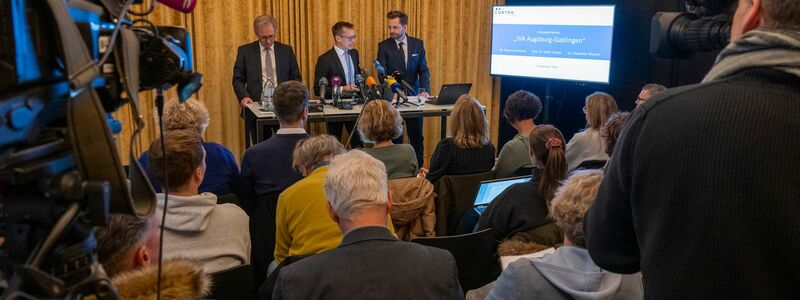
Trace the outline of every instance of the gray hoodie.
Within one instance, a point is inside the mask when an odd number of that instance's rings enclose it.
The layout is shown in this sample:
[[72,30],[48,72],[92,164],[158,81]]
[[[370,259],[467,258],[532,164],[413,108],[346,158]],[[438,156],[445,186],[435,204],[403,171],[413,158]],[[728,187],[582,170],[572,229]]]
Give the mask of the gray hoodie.
[[643,289],[641,279],[638,274],[628,275],[615,274],[603,270],[593,263],[586,249],[569,246],[562,246],[553,253],[537,259],[520,259],[510,264],[503,272],[489,292],[487,299],[578,299],[582,300],[595,299],[643,299]]
[[[218,204],[216,195],[209,193],[203,193],[189,197],[169,195],[168,206],[164,235],[163,255],[165,259],[176,257],[186,257],[202,263],[204,271],[208,273],[214,273],[244,264],[249,264],[250,260],[249,218],[243,210],[234,204]],[[156,213],[160,216],[164,201],[164,194],[160,193],[157,196],[157,208]]]

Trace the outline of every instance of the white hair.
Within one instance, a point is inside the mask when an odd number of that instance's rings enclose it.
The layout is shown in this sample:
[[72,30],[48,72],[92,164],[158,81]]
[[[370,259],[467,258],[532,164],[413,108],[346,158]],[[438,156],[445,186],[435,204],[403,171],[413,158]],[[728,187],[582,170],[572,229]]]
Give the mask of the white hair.
[[324,190],[326,198],[333,209],[340,218],[348,219],[360,209],[370,206],[386,205],[388,198],[387,173],[384,164],[379,160],[360,150],[353,150],[345,154],[339,155],[333,158],[324,183]]

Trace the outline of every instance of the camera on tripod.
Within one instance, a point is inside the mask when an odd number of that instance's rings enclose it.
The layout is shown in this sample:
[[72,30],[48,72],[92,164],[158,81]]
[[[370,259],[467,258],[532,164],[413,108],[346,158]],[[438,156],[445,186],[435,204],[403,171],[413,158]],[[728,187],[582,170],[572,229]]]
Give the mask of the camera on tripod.
[[686,0],[687,12],[658,12],[652,19],[651,29],[650,52],[658,58],[673,59],[683,59],[691,57],[693,53],[720,50],[727,46],[730,40],[731,22],[737,0]]
[[157,26],[145,20],[126,20],[132,0],[0,0],[0,137],[0,229],[5,240],[0,251],[0,270],[9,283],[1,298],[67,298],[92,295],[98,299],[114,299],[116,294],[95,255],[94,227],[106,225],[109,213],[128,214],[143,218],[151,215],[155,207],[155,193],[131,150],[129,172],[124,172],[109,123],[116,122],[108,116],[124,104],[130,103],[134,120],[133,141],[144,125],[137,93],[149,89],[166,89],[177,85],[179,97],[184,100],[200,89],[201,74],[193,72],[191,37],[183,28]]

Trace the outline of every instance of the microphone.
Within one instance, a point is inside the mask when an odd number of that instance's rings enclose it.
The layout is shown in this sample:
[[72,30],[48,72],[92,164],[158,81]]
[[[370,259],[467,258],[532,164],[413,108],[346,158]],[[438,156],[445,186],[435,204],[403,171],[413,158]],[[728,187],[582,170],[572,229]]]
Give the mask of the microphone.
[[370,76],[368,76],[366,80],[366,85],[368,86],[371,91],[377,95],[377,98],[382,98],[381,90],[375,87],[379,85],[378,84],[374,77]]
[[383,83],[383,78],[386,77],[386,73],[384,68],[376,58],[373,63],[378,73],[378,78],[381,83],[382,85]]
[[355,77],[355,81],[358,86],[360,91],[362,95],[362,97],[366,102],[367,96],[367,95],[364,83],[365,83],[365,80],[362,74],[356,74]]
[[194,10],[198,0],[156,0],[160,3],[186,14],[190,13]]
[[395,71],[392,73],[392,77],[399,83],[409,91],[416,94],[416,92],[404,79],[404,78],[403,74],[399,71]]
[[336,95],[338,94],[341,83],[341,77],[337,75],[336,75],[331,78],[331,82],[333,91],[332,93],[334,97]]
[[406,95],[402,90],[400,84],[396,82],[394,82],[391,86],[391,88],[392,92],[399,95],[399,98],[403,100],[403,102],[407,102],[408,100]]
[[326,77],[322,77],[319,81],[318,86],[319,84],[320,98],[320,99],[324,101],[325,99],[325,95],[327,86],[329,83]]

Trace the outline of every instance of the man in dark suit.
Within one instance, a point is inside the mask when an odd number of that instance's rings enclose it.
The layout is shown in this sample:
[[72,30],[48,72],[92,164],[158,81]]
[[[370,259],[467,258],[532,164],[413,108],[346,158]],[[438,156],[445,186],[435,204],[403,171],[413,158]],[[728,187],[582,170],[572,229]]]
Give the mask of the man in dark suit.
[[[420,94],[427,97],[430,91],[430,74],[426,59],[423,40],[408,36],[406,32],[409,17],[401,11],[390,11],[387,15],[387,26],[391,37],[379,43],[377,59],[389,75],[396,71],[402,73],[404,78],[414,90],[405,92],[410,95]],[[423,157],[424,150],[422,129],[423,118],[405,118],[406,126],[405,126],[411,144],[415,150],[418,162],[421,166],[424,162]],[[403,143],[402,137],[394,143]],[[425,88],[424,92],[420,92],[420,88]]]
[[344,234],[340,247],[305,258],[281,269],[273,293],[272,299],[351,299],[355,298],[384,299],[464,299],[458,279],[456,264],[452,255],[444,250],[398,240],[386,226],[392,206],[391,195],[388,190],[386,170],[383,163],[362,151],[354,150],[347,153],[334,157],[324,183],[329,215],[338,225]]
[[[275,41],[278,28],[277,20],[271,16],[264,15],[256,17],[254,21],[254,31],[259,40],[239,47],[233,73],[232,84],[240,106],[244,109],[254,101],[260,101],[263,88],[267,80],[271,80],[275,87],[283,81],[301,81],[301,76],[296,57],[291,46],[286,45]],[[245,124],[253,140],[253,144],[260,142],[255,140],[254,124]],[[277,130],[277,126],[270,128],[264,138],[268,138],[273,130]]]
[[[316,95],[321,96],[318,83],[323,76],[331,83],[326,87],[325,94],[325,98],[331,98],[332,92],[332,78],[337,75],[341,81],[341,88],[344,95],[350,95],[359,91],[355,81],[355,76],[362,73],[359,64],[359,55],[357,50],[353,48],[356,35],[353,24],[341,21],[333,25],[332,32],[334,39],[334,45],[331,49],[319,56],[315,68],[315,75],[313,83],[313,88]],[[343,122],[327,122],[328,133],[341,139],[343,130],[342,125],[346,128],[351,135],[356,135],[351,138],[351,146],[354,148],[361,144],[357,133],[354,132],[355,121],[347,121]]]

